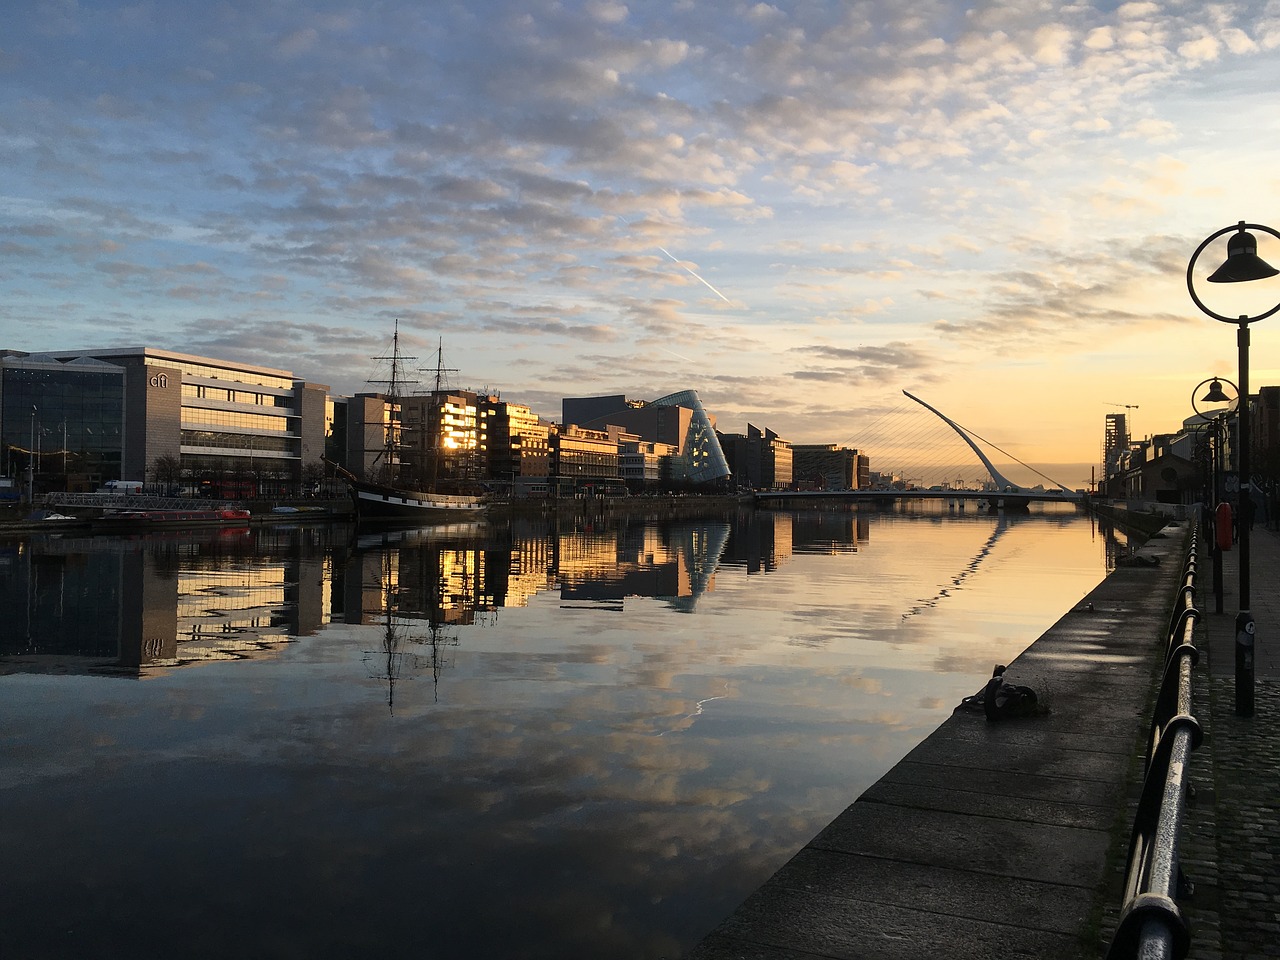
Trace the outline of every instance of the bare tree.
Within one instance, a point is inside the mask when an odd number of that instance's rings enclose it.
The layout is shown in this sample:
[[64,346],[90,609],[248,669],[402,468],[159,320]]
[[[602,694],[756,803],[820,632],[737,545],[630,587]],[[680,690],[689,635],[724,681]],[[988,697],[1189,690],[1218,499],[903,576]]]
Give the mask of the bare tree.
[[151,472],[154,482],[162,488],[162,492],[166,495],[171,495],[181,479],[182,469],[180,457],[170,454],[161,454],[154,459],[151,466]]
[[308,495],[319,491],[325,478],[324,464],[317,459],[303,465],[301,473],[302,494]]

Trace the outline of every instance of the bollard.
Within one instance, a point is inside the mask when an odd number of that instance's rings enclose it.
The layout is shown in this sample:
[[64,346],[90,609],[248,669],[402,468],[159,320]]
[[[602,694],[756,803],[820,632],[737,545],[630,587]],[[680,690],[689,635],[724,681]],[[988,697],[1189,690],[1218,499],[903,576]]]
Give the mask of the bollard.
[[1237,716],[1252,717],[1254,710],[1254,666],[1255,624],[1250,612],[1242,609],[1236,617],[1235,666],[1235,712]]

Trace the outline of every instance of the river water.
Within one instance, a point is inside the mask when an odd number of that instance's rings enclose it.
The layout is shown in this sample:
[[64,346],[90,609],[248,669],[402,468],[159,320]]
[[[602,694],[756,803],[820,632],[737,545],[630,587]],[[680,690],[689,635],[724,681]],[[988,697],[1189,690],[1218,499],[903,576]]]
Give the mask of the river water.
[[1122,543],[1086,515],[1059,506],[1017,517],[922,504],[890,511],[735,512],[691,521],[583,518],[554,530],[545,520],[366,536],[342,528],[305,527],[0,541],[0,893],[0,955],[7,957],[218,957],[645,958],[678,957],[984,683],[994,663],[1009,661],[1102,580]]

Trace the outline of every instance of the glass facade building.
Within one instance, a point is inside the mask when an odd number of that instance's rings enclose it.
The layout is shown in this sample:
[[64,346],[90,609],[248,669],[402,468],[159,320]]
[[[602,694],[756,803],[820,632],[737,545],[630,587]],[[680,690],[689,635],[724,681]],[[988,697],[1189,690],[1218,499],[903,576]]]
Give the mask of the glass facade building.
[[671,480],[701,485],[727,483],[731,476],[731,470],[716,434],[714,418],[708,414],[696,390],[684,390],[649,402],[630,400],[621,395],[563,399],[563,416],[565,425],[575,424],[591,429],[605,429],[611,425],[620,427],[645,441],[668,444],[676,451],[667,458]]
[[36,489],[94,489],[106,480],[121,479],[124,445],[125,372],[119,366],[87,358],[64,363],[48,355],[1,351],[0,356],[0,447],[3,451],[2,475],[24,482],[33,481]]
[[0,440],[3,444],[4,475],[29,482],[24,474],[29,463],[34,466],[36,493],[48,490],[92,490],[108,479],[137,480],[201,495],[238,496],[289,492],[303,480],[304,466],[323,476],[321,464],[328,424],[328,387],[298,380],[289,371],[194,356],[152,348],[133,348],[28,354],[14,350],[0,351]]
[[696,390],[686,390],[654,400],[650,405],[654,407],[675,407],[691,410],[692,414],[681,448],[680,460],[685,471],[685,478],[695,483],[702,484],[727,481],[732,474],[716,434],[714,420],[707,413]]

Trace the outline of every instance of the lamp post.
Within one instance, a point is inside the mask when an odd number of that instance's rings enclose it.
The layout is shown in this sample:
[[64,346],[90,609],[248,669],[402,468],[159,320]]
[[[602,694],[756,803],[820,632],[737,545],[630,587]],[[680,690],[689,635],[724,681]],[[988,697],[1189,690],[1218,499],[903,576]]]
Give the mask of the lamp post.
[[[1208,384],[1209,388],[1199,403],[1230,403],[1231,399],[1222,389],[1222,378],[1213,377],[1202,381],[1193,388],[1191,395],[1192,408],[1197,417],[1210,423],[1209,452],[1209,492],[1206,505],[1208,521],[1214,523],[1214,535],[1210,540],[1214,587],[1215,613],[1223,613],[1222,548],[1218,539],[1217,520],[1217,508],[1222,496],[1220,483],[1223,449],[1223,422],[1228,413],[1224,408],[1208,412],[1201,410],[1197,402],[1196,395],[1202,387]],[[1239,398],[1239,391],[1235,384],[1228,381]]]
[[34,509],[34,482],[35,450],[35,426],[38,409],[36,405],[32,405],[31,420],[28,454],[28,503],[30,508]]
[[1280,302],[1259,315],[1231,317],[1217,313],[1204,304],[1195,291],[1193,270],[1199,256],[1213,241],[1227,234],[1232,234],[1227,243],[1227,258],[1206,280],[1215,283],[1232,283],[1253,281],[1275,276],[1280,272],[1257,255],[1257,240],[1249,230],[1258,230],[1280,239],[1280,233],[1264,225],[1242,222],[1220,229],[1205,239],[1195,251],[1187,266],[1187,287],[1193,302],[1205,315],[1222,322],[1238,324],[1238,405],[1237,424],[1239,435],[1238,471],[1240,492],[1239,542],[1239,609],[1235,624],[1235,713],[1241,716],[1252,716],[1254,705],[1254,664],[1255,626],[1250,609],[1250,525],[1252,520],[1249,395],[1249,324],[1266,318],[1280,311]]

